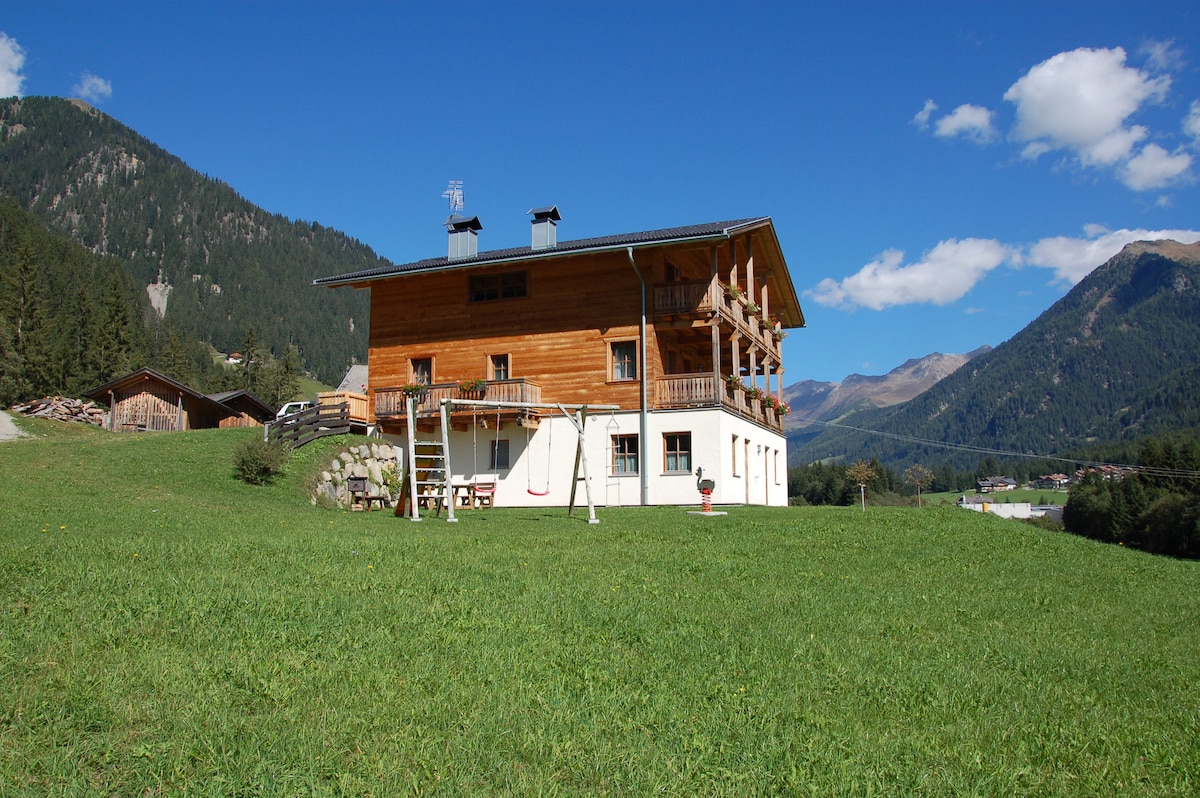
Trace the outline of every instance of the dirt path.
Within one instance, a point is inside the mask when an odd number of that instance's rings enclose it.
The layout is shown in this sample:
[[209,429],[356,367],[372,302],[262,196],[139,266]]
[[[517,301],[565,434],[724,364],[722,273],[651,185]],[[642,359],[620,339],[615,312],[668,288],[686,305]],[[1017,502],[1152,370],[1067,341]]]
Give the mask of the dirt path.
[[12,440],[23,436],[25,433],[19,430],[14,423],[10,415],[3,411],[0,411],[0,441]]

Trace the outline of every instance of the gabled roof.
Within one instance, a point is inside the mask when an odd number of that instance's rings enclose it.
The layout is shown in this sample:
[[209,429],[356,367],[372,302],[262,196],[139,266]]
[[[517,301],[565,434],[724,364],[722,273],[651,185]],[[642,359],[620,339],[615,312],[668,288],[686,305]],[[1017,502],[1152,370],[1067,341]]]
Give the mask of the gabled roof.
[[367,364],[357,364],[350,366],[346,374],[337,388],[337,392],[362,392],[368,381],[369,372]]
[[718,242],[757,229],[763,229],[770,259],[781,265],[772,279],[777,285],[775,297],[780,304],[771,306],[785,328],[805,327],[804,316],[769,215],[560,242],[541,250],[526,246],[485,251],[471,257],[452,259],[446,256],[315,279],[312,285],[332,287],[351,285],[367,288],[372,281],[416,274],[465,269],[482,266],[510,263],[528,263],[569,255],[577,255],[681,243]]
[[242,389],[232,391],[208,395],[208,399],[231,409],[250,411],[251,415],[261,420],[273,418],[275,409],[249,391]]
[[275,410],[247,390],[239,390],[209,395],[203,394],[149,367],[140,369],[104,384],[91,389],[84,393],[85,397],[108,405],[111,392],[135,389],[144,384],[155,382],[168,387],[198,402],[212,404],[229,413],[237,414],[241,411],[232,405],[245,404],[262,412],[268,417],[273,416]]
[[445,256],[340,275],[314,279],[313,286],[338,286],[411,273],[455,269],[520,260],[549,258],[565,254],[577,254],[615,249],[650,246],[679,241],[693,241],[727,237],[746,228],[770,223],[770,217],[754,217],[742,219],[559,242],[553,247],[537,250],[527,246],[481,252],[472,257],[452,260]]
[[174,389],[192,398],[207,401],[212,401],[205,395],[150,368],[143,368],[91,389],[84,393],[85,397],[107,404],[109,392],[118,390],[133,388],[144,382],[156,381]]

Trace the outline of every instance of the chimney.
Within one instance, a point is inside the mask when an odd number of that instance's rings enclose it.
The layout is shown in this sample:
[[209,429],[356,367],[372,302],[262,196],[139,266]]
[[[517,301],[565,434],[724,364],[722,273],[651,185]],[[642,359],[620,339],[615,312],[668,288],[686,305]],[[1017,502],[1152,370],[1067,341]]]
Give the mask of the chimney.
[[466,217],[455,214],[446,219],[445,226],[449,232],[448,241],[448,260],[453,261],[476,257],[478,250],[478,231],[483,227],[476,216]]
[[530,209],[527,214],[533,214],[532,227],[532,241],[531,248],[536,251],[556,247],[556,222],[562,219],[556,206]]

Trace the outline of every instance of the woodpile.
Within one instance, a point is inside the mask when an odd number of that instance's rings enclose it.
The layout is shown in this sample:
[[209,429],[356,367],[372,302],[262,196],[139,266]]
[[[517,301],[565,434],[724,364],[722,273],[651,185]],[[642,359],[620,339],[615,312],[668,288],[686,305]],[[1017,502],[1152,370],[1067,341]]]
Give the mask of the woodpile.
[[14,405],[10,410],[29,416],[68,422],[79,422],[93,424],[99,426],[103,425],[105,410],[94,402],[57,396],[41,398],[28,403]]

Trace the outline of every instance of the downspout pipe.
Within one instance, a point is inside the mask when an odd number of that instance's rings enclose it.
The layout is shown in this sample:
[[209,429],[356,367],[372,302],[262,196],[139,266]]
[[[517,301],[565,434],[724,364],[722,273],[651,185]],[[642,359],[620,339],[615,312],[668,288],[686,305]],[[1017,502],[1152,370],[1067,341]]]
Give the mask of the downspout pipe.
[[646,281],[635,261],[632,247],[626,247],[628,259],[641,284],[641,310],[639,334],[639,369],[640,391],[639,434],[639,461],[640,505],[646,507],[649,503],[649,467],[646,457],[648,442],[648,396],[647,363],[647,294]]

